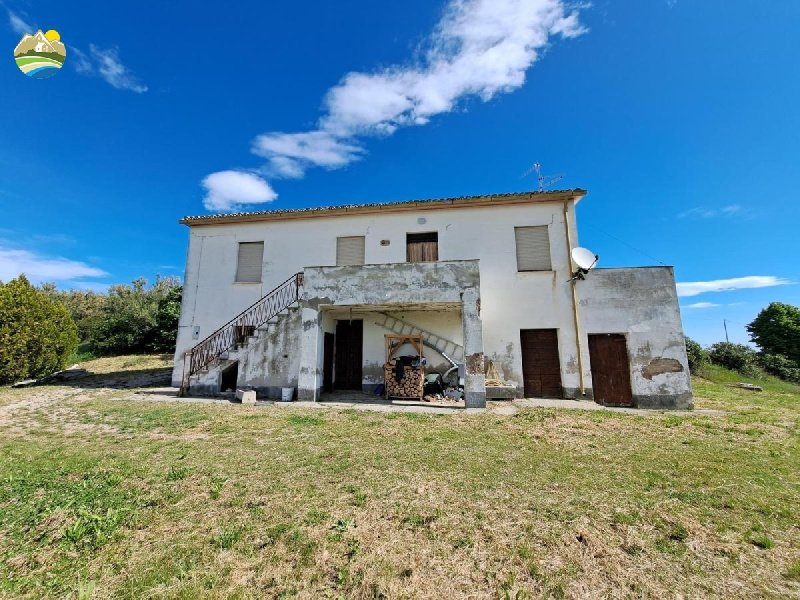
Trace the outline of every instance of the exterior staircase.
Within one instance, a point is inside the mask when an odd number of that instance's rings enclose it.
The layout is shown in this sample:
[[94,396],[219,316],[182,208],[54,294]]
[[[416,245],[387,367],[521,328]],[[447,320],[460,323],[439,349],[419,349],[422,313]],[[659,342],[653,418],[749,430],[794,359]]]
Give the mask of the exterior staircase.
[[303,280],[303,273],[297,273],[272,290],[238,315],[219,328],[184,354],[184,366],[180,394],[185,395],[188,391],[192,377],[205,372],[224,361],[229,360],[243,348],[250,344],[259,337],[260,333],[278,325],[280,317],[293,305],[298,302]]
[[422,337],[423,344],[439,353],[455,367],[464,361],[464,347],[452,341],[402,320],[387,313],[377,313],[375,324],[388,330],[400,335],[416,335]]

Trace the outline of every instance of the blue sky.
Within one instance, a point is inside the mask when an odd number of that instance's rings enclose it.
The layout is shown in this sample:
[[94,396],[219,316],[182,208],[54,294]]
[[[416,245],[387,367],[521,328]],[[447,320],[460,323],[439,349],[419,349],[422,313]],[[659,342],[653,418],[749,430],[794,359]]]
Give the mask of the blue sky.
[[[800,304],[797,240],[796,166],[800,157],[800,3],[790,0],[759,3],[725,0],[602,0],[580,5],[553,0],[270,2],[240,1],[226,8],[181,0],[160,3],[3,0],[0,12],[0,42],[8,48],[0,69],[0,215],[0,280],[24,270],[35,280],[56,280],[60,286],[96,289],[142,276],[182,275],[188,233],[177,218],[216,210],[263,209],[533,190],[536,181],[520,176],[536,160],[548,174],[565,174],[557,186],[589,189],[578,211],[581,244],[601,254],[601,266],[675,265],[686,332],[705,344],[723,339],[722,319],[728,319],[731,342],[748,340],[743,326],[770,300]],[[35,81],[20,74],[10,55],[26,27],[58,30],[68,50],[67,65],[53,78]]]

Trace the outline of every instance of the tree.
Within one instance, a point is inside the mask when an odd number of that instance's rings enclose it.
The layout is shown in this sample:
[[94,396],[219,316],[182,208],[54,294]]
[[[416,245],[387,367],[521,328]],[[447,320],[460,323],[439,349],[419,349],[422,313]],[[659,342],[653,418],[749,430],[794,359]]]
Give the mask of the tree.
[[800,367],[800,308],[789,304],[773,302],[763,309],[747,327],[752,341],[766,354],[783,355]]
[[182,289],[181,285],[168,289],[164,295],[159,298],[156,316],[156,321],[152,345],[152,350],[158,352],[174,352],[178,326],[181,311]]
[[6,383],[22,379],[41,377],[65,367],[70,356],[74,354],[78,344],[77,328],[68,310],[46,293],[33,287],[23,274],[6,284],[0,283],[0,383]]
[[75,290],[59,291],[53,283],[45,283],[40,286],[41,290],[65,306],[70,313],[78,329],[79,340],[91,346],[91,334],[102,314],[104,305],[106,301],[106,295],[90,291]]

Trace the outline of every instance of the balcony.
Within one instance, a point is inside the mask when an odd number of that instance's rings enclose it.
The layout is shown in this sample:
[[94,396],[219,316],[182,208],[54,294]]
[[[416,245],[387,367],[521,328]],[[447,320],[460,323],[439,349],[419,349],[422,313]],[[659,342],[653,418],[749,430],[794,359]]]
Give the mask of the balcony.
[[302,298],[307,303],[318,306],[330,305],[390,307],[432,304],[462,306],[465,290],[473,290],[477,298],[480,285],[479,260],[461,260],[432,262],[375,264],[329,267],[305,267],[304,272],[304,283]]

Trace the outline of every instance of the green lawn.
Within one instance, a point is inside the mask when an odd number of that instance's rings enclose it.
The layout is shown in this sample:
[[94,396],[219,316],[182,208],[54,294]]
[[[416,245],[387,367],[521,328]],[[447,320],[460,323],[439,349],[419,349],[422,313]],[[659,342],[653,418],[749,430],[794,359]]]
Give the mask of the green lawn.
[[[433,416],[232,405],[161,403],[133,399],[131,390],[63,386],[0,391],[0,597],[139,598],[143,597],[470,598],[609,597],[796,597],[800,592],[800,388],[770,380],[761,394],[723,386],[731,375],[716,369],[694,383],[698,407],[727,411],[725,416],[628,415],[608,412],[531,409],[512,417],[490,414]],[[101,373],[89,380],[95,387],[125,368],[140,374],[163,363],[142,357],[86,364]]]

